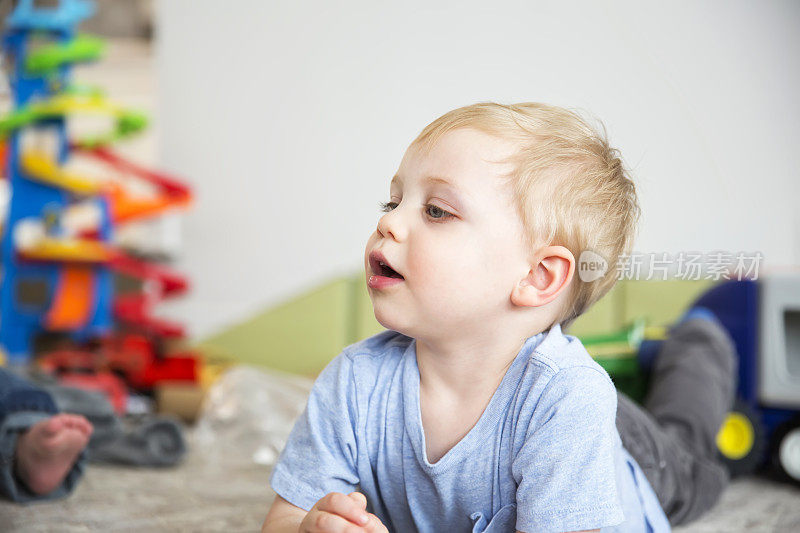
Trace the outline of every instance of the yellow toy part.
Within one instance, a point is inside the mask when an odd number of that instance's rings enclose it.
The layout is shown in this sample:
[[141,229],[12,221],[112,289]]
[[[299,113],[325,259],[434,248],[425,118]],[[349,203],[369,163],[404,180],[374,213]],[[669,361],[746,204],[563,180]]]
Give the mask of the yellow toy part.
[[21,159],[22,170],[33,180],[60,188],[81,195],[95,195],[101,192],[101,184],[72,173],[66,172],[61,168],[46,154],[34,151],[29,151],[22,154]]
[[613,343],[592,345],[586,349],[593,358],[608,358],[612,359],[617,358],[629,358],[635,355],[636,351],[635,347],[631,347],[627,342],[617,342]]
[[94,239],[75,238],[64,236],[55,237],[49,234],[46,226],[48,222],[37,218],[21,219],[14,228],[13,240],[15,249],[25,259],[34,260],[68,262],[100,263],[109,261],[114,255],[114,249],[105,243]]
[[646,326],[644,329],[644,338],[648,340],[665,340],[668,335],[668,328],[664,326]]
[[717,446],[721,453],[726,457],[733,460],[741,459],[747,455],[753,447],[755,439],[755,430],[752,424],[748,418],[742,414],[737,412],[729,412],[716,437]]
[[96,263],[109,261],[112,256],[112,250],[106,245],[96,240],[80,239],[64,239],[49,237],[43,237],[34,244],[18,251],[27,259],[51,261],[85,262]]
[[49,115],[65,115],[76,112],[98,113],[112,116],[120,114],[123,109],[111,103],[100,94],[96,93],[78,93],[76,94],[58,94],[49,99],[34,104],[36,110]]

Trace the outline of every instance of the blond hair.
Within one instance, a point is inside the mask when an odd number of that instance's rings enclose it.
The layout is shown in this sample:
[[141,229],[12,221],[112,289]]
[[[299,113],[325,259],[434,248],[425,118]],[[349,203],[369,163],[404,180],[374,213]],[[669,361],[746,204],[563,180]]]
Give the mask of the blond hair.
[[601,133],[594,129],[574,111],[539,103],[523,103],[508,105],[486,102],[458,108],[443,115],[427,126],[411,144],[429,151],[441,136],[454,129],[471,128],[512,142],[519,148],[507,161],[513,163],[514,170],[508,174],[519,214],[524,225],[531,250],[548,245],[562,245],[571,251],[577,262],[582,252],[588,250],[602,256],[608,263],[607,271],[598,280],[584,282],[576,273],[565,305],[554,321],[565,327],[609,291],[616,282],[618,263],[621,255],[630,253],[640,212],[634,184],[623,165],[618,150],[609,146],[605,128],[600,121]]

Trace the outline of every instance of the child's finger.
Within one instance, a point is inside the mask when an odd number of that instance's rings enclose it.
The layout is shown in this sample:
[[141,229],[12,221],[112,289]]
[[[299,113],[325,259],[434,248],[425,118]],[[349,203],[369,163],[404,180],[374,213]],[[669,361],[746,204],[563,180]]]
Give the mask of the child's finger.
[[375,514],[369,513],[369,521],[364,530],[368,533],[388,533],[388,530],[385,526]]
[[359,503],[354,499],[341,493],[336,492],[332,492],[323,497],[319,502],[318,509],[341,516],[356,525],[363,526],[367,524],[369,520],[367,513],[361,508]]
[[362,527],[354,524],[350,521],[334,513],[318,510],[305,526],[301,525],[300,531],[304,532],[325,533],[361,533],[364,531]]
[[361,509],[366,509],[367,503],[366,496],[362,493],[355,491],[347,495],[353,499],[357,502]]

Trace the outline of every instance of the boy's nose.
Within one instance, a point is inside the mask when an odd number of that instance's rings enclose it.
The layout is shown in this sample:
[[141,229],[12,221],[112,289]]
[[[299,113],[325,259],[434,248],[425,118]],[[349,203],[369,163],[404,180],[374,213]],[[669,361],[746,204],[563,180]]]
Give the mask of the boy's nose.
[[402,223],[401,218],[398,212],[399,207],[383,215],[378,221],[377,230],[379,234],[385,238],[391,238],[396,241],[401,242],[405,239],[407,231]]

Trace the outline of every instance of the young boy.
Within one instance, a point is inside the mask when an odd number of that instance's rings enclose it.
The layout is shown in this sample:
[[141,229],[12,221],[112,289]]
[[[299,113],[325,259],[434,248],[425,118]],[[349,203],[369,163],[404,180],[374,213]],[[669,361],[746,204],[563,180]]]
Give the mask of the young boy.
[[[364,253],[367,283],[376,318],[388,330],[348,347],[321,372],[269,480],[277,494],[262,531],[534,532],[543,531],[668,531],[667,511],[674,523],[693,518],[713,505],[727,478],[711,458],[714,435],[732,392],[731,348],[707,320],[689,320],[661,352],[653,381],[659,399],[695,369],[681,358],[687,341],[716,353],[720,364],[703,366],[719,383],[715,407],[668,404],[657,421],[628,400],[620,403],[613,382],[576,339],[561,330],[601,297],[616,283],[617,257],[630,251],[639,210],[635,190],[614,149],[577,114],[557,107],[531,103],[508,105],[482,103],[450,111],[426,127],[408,149],[391,184],[390,198]],[[600,279],[583,282],[576,274],[576,259],[586,249],[605,258],[609,268]],[[617,425],[624,417],[634,437],[623,445]]]

